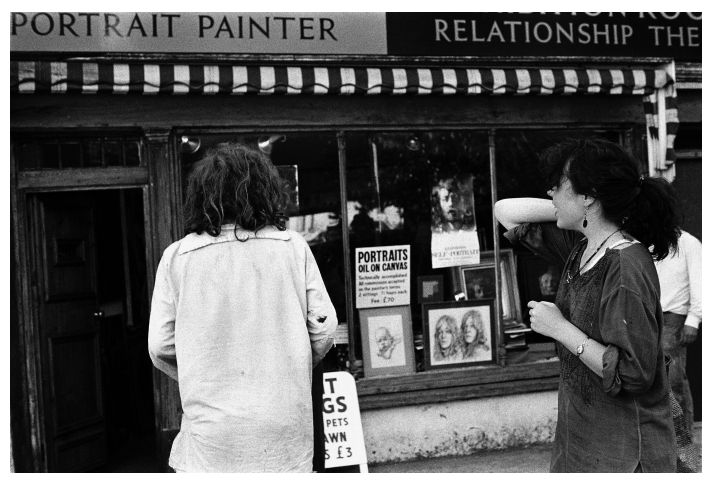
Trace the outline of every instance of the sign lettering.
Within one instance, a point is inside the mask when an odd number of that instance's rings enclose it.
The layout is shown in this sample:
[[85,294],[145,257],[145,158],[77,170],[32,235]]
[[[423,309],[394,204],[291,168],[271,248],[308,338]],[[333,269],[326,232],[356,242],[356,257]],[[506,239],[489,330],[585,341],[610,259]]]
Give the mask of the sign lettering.
[[324,388],[323,403],[324,436],[325,446],[325,467],[330,468],[347,466],[356,464],[366,466],[366,454],[355,382],[353,376],[347,372],[330,372],[323,375]]
[[500,56],[576,56],[672,57],[678,60],[701,61],[702,29],[702,14],[698,12],[518,12],[413,13],[387,13],[388,53],[394,55],[426,55],[449,56],[455,55]]
[[356,308],[365,308],[406,305],[410,304],[410,245],[362,248],[356,248],[355,263]]

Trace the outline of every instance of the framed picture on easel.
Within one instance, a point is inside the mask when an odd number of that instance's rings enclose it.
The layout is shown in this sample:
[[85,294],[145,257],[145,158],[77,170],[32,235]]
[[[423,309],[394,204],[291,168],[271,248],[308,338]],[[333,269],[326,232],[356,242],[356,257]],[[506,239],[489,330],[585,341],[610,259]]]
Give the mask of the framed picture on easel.
[[415,363],[410,305],[403,306],[370,308],[359,310],[365,377],[384,375],[406,374],[415,372]]
[[494,299],[482,299],[423,304],[423,327],[425,363],[425,370],[442,368],[489,364],[494,363],[496,343]]

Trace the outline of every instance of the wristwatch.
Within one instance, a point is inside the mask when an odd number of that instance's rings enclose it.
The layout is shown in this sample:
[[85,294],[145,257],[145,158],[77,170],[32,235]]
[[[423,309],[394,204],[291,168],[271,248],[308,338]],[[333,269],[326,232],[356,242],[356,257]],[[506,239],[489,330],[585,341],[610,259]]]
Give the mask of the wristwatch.
[[576,354],[579,359],[585,349],[585,346],[588,341],[591,338],[587,336],[582,343],[578,345],[576,349]]

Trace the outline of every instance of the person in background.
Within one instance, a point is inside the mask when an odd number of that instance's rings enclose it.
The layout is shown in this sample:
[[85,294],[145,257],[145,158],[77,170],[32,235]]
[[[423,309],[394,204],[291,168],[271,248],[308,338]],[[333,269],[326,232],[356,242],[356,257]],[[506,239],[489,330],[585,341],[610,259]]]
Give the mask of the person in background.
[[539,283],[539,287],[541,296],[546,300],[549,299],[546,297],[552,297],[556,295],[556,290],[558,286],[559,282],[559,275],[558,275],[555,267],[550,265],[547,269],[547,271],[541,274],[538,279]]
[[670,252],[667,257],[655,263],[661,285],[661,304],[664,315],[663,340],[663,349],[671,358],[668,374],[672,390],[685,415],[685,421],[691,432],[694,419],[694,410],[692,396],[686,372],[686,347],[696,340],[702,316],[701,294],[702,246],[700,241],[686,231],[682,231],[679,239],[677,252]]
[[297,232],[286,230],[281,212],[286,196],[276,169],[263,153],[239,144],[226,143],[217,146],[195,165],[188,178],[185,208],[186,236],[170,245],[164,252],[157,271],[151,306],[148,336],[148,354],[156,367],[178,382],[183,413],[180,431],[173,443],[168,465],[178,472],[312,472],[314,443],[312,396],[312,371],[332,346],[337,317],[308,244]]
[[604,140],[565,140],[543,154],[543,167],[552,200],[524,198],[500,200],[495,204],[495,216],[508,231],[506,235],[512,242],[520,243],[550,262],[565,263],[555,302],[528,301],[531,329],[554,339],[560,361],[560,377],[557,424],[551,463],[552,472],[676,472],[676,438],[664,354],[662,348],[663,317],[658,279],[653,260],[664,258],[676,245],[679,232],[676,200],[671,185],[663,179],[644,177],[639,172],[641,165],[618,145]]

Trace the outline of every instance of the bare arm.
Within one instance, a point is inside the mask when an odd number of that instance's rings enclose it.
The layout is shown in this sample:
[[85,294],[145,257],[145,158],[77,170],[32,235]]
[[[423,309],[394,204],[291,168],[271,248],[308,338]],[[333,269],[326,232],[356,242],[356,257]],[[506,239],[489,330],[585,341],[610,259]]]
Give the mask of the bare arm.
[[555,209],[550,199],[527,198],[514,198],[510,199],[503,199],[496,202],[494,208],[495,216],[500,223],[508,230],[523,223],[530,222],[552,222],[556,220]]

